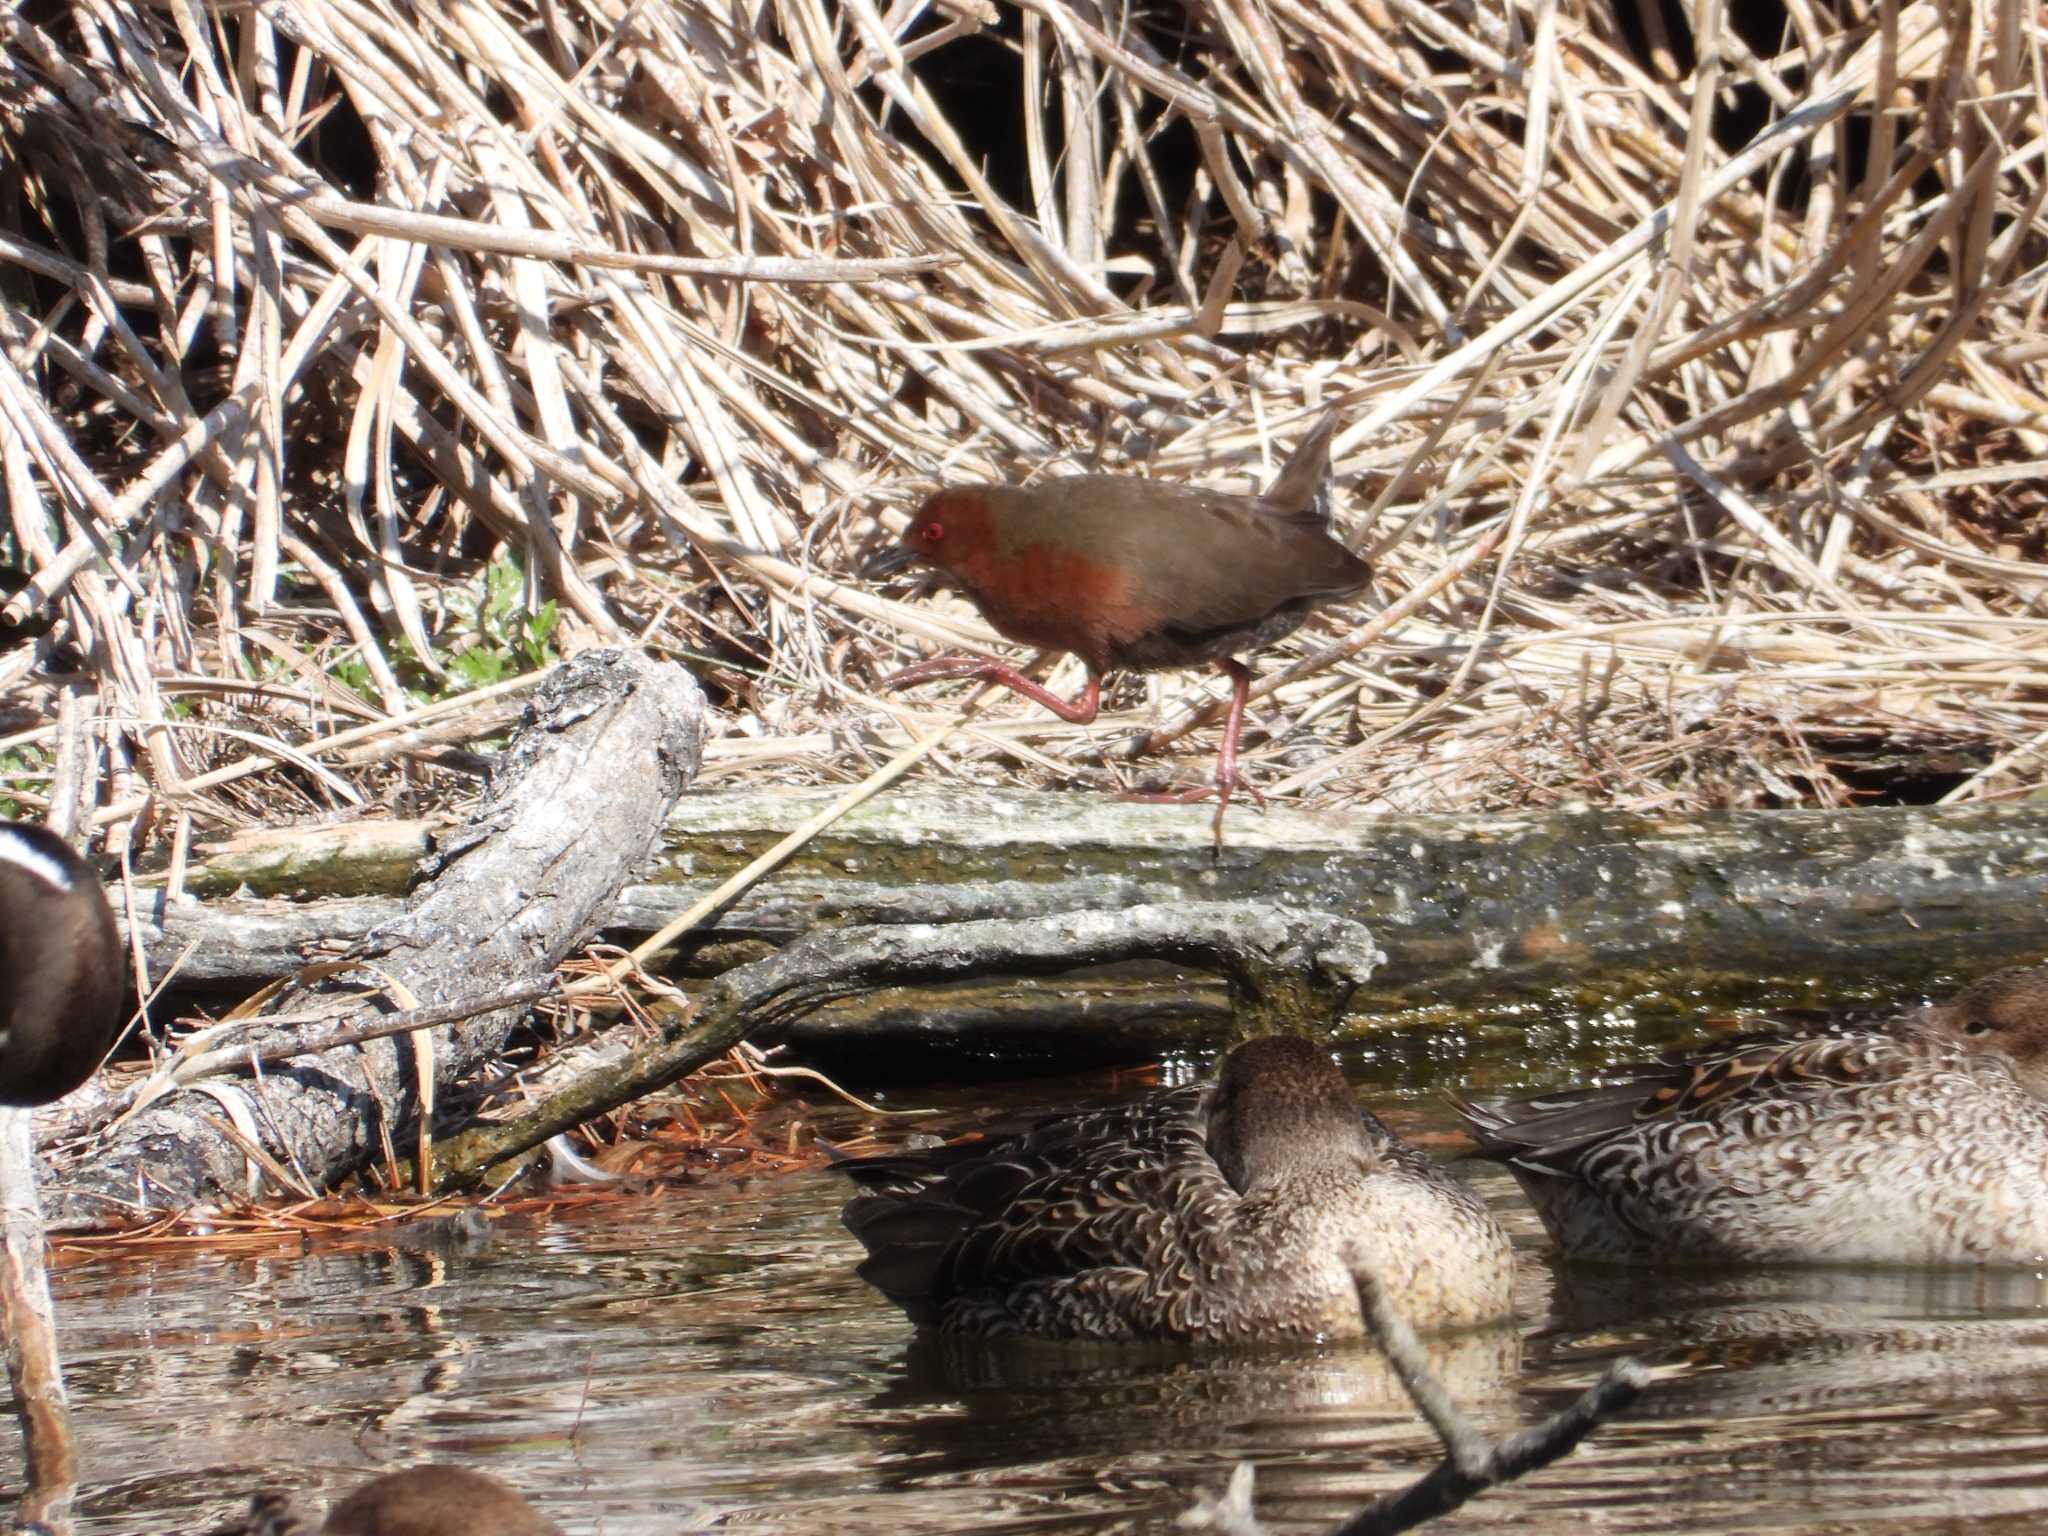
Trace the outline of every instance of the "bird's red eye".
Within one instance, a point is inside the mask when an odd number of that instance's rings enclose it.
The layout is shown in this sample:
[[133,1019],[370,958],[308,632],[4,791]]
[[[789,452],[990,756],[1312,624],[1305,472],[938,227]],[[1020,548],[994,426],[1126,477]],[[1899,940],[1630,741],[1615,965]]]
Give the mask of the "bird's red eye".
[[936,544],[942,541],[945,536],[943,525],[935,521],[926,523],[918,530],[918,536],[921,541],[927,544]]

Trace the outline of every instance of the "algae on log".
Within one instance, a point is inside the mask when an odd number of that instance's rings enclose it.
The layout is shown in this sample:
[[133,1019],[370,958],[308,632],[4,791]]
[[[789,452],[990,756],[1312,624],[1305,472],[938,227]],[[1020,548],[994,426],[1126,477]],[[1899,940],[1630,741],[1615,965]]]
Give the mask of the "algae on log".
[[[1220,859],[1211,857],[1208,807],[1122,804],[1087,792],[1023,793],[918,787],[883,795],[844,818],[687,939],[683,962],[702,972],[754,957],[823,926],[1030,916],[1188,900],[1260,900],[1331,912],[1367,924],[1390,956],[1356,1001],[1373,1008],[1484,1001],[1618,977],[1739,996],[1826,976],[1843,1000],[2048,950],[2048,805],[1726,813],[1684,819],[1605,811],[1459,816],[1233,810]],[[836,796],[832,790],[695,793],[679,802],[667,828],[668,851],[646,878],[624,891],[602,926],[621,937],[650,933]],[[200,940],[185,974],[251,982],[299,964],[297,946],[377,917],[392,897],[368,895],[298,906],[257,896],[177,905],[146,938],[164,960]],[[1072,999],[989,982],[959,989],[947,1007],[927,992],[857,1000],[833,1016],[843,1036],[849,1012],[865,1015],[874,1033],[973,1034],[1016,1020],[1015,1038],[1045,1037],[1049,1012]],[[1087,1022],[1091,1034],[1156,1033],[1160,987],[1109,977]],[[1220,1004],[1220,989],[1175,987],[1169,1011]],[[233,877],[256,891],[270,889],[245,857]]]
[[[1873,985],[1964,969],[2048,948],[2048,803],[1994,807],[1732,812],[1685,818],[1597,810],[1515,815],[1392,815],[1290,811],[1232,813],[1221,858],[1211,859],[1208,807],[1122,804],[1091,795],[911,789],[878,798],[841,821],[716,921],[704,941],[785,940],[825,923],[952,920],[1185,900],[1258,900],[1329,912],[1367,925],[1389,956],[1357,1001],[1400,1006],[1442,997],[1473,1001],[1605,976],[1803,981],[1820,974]],[[817,809],[828,791],[779,796],[689,796],[677,809],[659,882],[623,892],[619,927],[644,932]]]
[[[346,996],[358,1014],[449,1002],[552,975],[554,967],[590,935],[619,885],[658,845],[665,816],[698,770],[704,697],[682,669],[620,651],[592,651],[574,659],[538,690],[483,799],[462,826],[440,840],[421,887],[385,922],[338,959],[330,960],[265,1002],[266,1015],[338,1007]],[[526,1009],[510,1007],[432,1032],[431,1050],[414,1053],[399,1039],[381,1039],[267,1072],[253,1082],[217,1080],[160,1098],[98,1140],[46,1190],[50,1225],[71,1228],[245,1195],[252,1166],[264,1159],[318,1190],[385,1154],[419,1120],[421,1065],[430,1059],[433,1094],[441,1097],[494,1067],[508,1032]],[[292,1038],[290,1025],[252,1033],[255,1049]]]

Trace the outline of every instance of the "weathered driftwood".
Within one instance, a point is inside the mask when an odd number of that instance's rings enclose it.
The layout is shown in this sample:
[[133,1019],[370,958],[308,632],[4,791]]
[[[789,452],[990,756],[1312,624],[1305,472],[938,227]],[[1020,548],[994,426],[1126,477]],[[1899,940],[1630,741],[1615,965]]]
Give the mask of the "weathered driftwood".
[[[351,970],[302,978],[267,1002],[265,1013],[300,1012],[381,986],[383,996],[358,1002],[359,1014],[445,1002],[547,976],[590,932],[611,894],[657,845],[664,816],[696,773],[702,742],[703,695],[683,670],[624,652],[592,652],[580,657],[535,695],[525,722],[501,758],[487,795],[462,827],[439,843],[420,889],[374,933],[352,937]],[[431,1085],[427,1105],[494,1061],[522,1008],[506,1008],[470,1019],[408,1041],[384,1039],[267,1071],[257,1080],[218,1079],[158,1100],[109,1134],[47,1191],[52,1226],[96,1225],[146,1209],[178,1208],[248,1192],[245,1164],[263,1164],[307,1187],[324,1187],[395,1146],[420,1115],[422,1081]]]
[[[16,1515],[23,1521],[59,1520],[76,1492],[78,1454],[56,1342],[53,1311],[46,1273],[41,1204],[32,1178],[21,1177],[0,1203],[0,1335],[22,1435],[26,1482]],[[10,1168],[33,1168],[31,1117],[27,1110],[0,1106],[0,1156]]]
[[[1212,862],[1203,807],[1129,805],[1088,793],[1024,794],[913,788],[887,794],[847,817],[686,941],[699,971],[715,970],[825,926],[1032,916],[1196,899],[1253,899],[1333,912],[1368,924],[1390,957],[1358,999],[1369,1006],[1490,999],[1563,983],[1643,976],[1740,998],[1764,985],[1838,974],[1846,986],[1888,987],[2048,949],[2048,804],[1814,812],[1755,812],[1682,819],[1593,811],[1500,817],[1233,812],[1222,859]],[[335,875],[245,851],[194,870],[195,888],[248,887],[255,895],[191,900],[171,908],[147,937],[160,965],[197,944],[182,974],[247,985],[290,968],[316,938],[351,937],[388,915],[395,891],[296,905],[272,894],[330,885]],[[833,791],[750,791],[687,795],[668,822],[668,857],[616,901],[603,925],[621,938],[650,933],[830,798]],[[875,1033],[1011,1028],[1014,1036],[1058,1027],[1042,996],[983,984],[946,1002],[921,993],[855,1001],[832,1025],[859,1014]],[[1215,1009],[1220,991],[1149,988],[1129,980],[1102,982],[1085,1028],[1145,1035],[1161,1026],[1161,1002]]]
[[671,1017],[650,1042],[586,1072],[530,1107],[518,1120],[476,1126],[436,1147],[436,1166],[448,1179],[461,1179],[691,1073],[743,1041],[767,1046],[786,1037],[792,1025],[834,1001],[892,985],[970,978],[994,971],[1031,975],[1065,972],[1077,966],[1142,959],[1199,967],[1227,978],[1239,1034],[1328,1029],[1337,1023],[1349,998],[1383,957],[1363,926],[1340,918],[1260,903],[1181,903],[1025,919],[853,927],[822,931],[756,961],[727,970],[706,989],[687,1018]]

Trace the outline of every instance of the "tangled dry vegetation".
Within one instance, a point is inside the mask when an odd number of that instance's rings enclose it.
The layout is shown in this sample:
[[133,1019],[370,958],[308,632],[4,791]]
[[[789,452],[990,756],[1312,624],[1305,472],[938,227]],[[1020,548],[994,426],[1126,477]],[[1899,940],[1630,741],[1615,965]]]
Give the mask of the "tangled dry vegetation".
[[[1641,807],[1835,803],[1869,793],[2002,797],[2034,791],[2048,734],[2048,515],[2042,507],[2043,25],[2019,0],[1746,1],[1566,0],[1201,0],[1146,7],[1113,0],[567,0],[26,0],[0,12],[0,434],[11,589],[0,618],[0,797],[34,815],[55,795],[124,838],[455,793],[444,746],[494,728],[535,667],[589,640],[631,639],[692,663],[728,713],[706,771],[786,782],[852,777],[952,714],[962,691],[879,695],[875,680],[930,647],[995,643],[968,607],[852,576],[863,547],[935,480],[1121,468],[1243,486],[1268,474],[1323,407],[1353,411],[1336,449],[1340,524],[1379,569],[1369,601],[1323,615],[1263,678],[1251,775],[1266,793],[1428,810],[1600,800]],[[1005,699],[924,770],[1064,783],[1125,776],[1128,746],[1181,740],[1216,699],[1213,679],[1127,679],[1104,720],[1082,730]]]

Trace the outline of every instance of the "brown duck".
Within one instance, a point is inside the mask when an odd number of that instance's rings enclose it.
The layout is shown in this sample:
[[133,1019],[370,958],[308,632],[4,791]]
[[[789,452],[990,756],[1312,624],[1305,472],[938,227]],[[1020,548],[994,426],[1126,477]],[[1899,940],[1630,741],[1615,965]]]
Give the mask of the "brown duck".
[[[386,1474],[363,1484],[331,1510],[316,1536],[563,1536],[558,1526],[542,1517],[523,1497],[504,1484],[481,1473],[453,1465],[427,1465]],[[308,1536],[308,1528],[292,1514],[288,1498],[274,1493],[255,1496],[248,1520],[218,1536]]]
[[1510,1312],[1512,1265],[1507,1239],[1482,1202],[1358,1106],[1326,1051],[1306,1038],[1281,1035],[1256,1038],[1230,1052],[1213,1083],[1157,1091],[1128,1104],[1049,1117],[1015,1138],[837,1163],[861,1188],[841,1216],[869,1253],[859,1272],[922,1325],[965,1338],[1151,1339],[1210,1343],[1356,1336],[1362,1332],[1350,1254],[1361,1251],[1396,1307],[1419,1328],[1487,1322]]
[[1946,1002],[1816,1027],[1758,1030],[1625,1070],[1616,1082],[1489,1106],[1461,1105],[1485,1156],[1507,1164],[1566,1255],[1608,1259],[1836,1263],[2038,1265],[2048,1261],[2048,968],[2017,967],[1984,976]]

